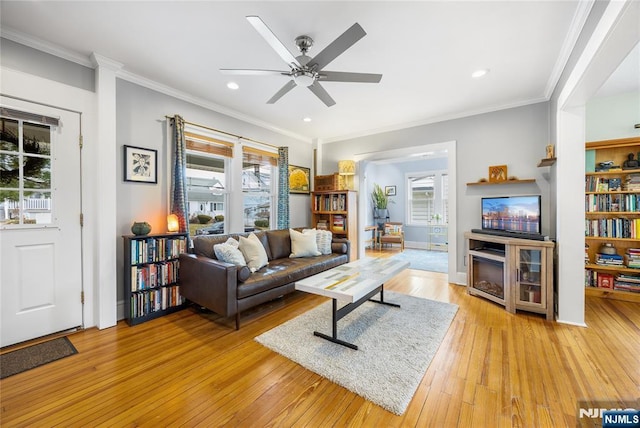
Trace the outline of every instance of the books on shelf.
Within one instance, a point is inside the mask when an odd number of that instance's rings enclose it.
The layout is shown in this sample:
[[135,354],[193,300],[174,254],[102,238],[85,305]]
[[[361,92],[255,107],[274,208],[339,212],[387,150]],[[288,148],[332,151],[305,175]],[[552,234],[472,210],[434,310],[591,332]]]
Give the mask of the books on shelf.
[[590,212],[640,212],[640,194],[585,194],[585,211]]
[[634,239],[640,238],[640,218],[601,218],[595,219],[585,218],[585,235],[589,237],[623,238]]
[[170,287],[164,287],[153,290],[149,290],[144,292],[134,293],[131,296],[131,309],[130,314],[131,318],[143,317],[152,313],[182,305],[185,299],[180,294],[178,284]]
[[346,230],[346,225],[344,216],[340,215],[335,215],[334,217],[333,215],[333,220],[332,229],[336,231],[342,231]]

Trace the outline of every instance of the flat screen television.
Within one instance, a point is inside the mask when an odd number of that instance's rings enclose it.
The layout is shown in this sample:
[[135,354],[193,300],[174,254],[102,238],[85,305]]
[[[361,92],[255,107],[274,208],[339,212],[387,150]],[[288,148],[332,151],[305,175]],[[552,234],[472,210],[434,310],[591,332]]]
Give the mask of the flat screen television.
[[539,235],[541,232],[541,195],[531,195],[529,196],[493,197],[488,197],[482,198],[481,206],[482,210],[482,230],[490,230]]

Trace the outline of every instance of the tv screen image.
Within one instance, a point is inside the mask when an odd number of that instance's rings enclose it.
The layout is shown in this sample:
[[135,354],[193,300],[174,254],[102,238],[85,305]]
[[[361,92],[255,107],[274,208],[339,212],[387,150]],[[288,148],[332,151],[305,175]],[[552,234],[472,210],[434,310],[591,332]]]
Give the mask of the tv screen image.
[[531,196],[494,197],[486,198],[482,198],[482,229],[522,233],[527,234],[541,234],[541,197],[538,195]]

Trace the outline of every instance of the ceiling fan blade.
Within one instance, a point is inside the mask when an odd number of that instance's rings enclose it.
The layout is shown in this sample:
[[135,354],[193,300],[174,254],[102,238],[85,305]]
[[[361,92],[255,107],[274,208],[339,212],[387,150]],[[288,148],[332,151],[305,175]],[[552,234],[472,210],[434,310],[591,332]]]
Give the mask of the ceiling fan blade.
[[300,66],[294,55],[290,53],[288,49],[284,45],[258,16],[247,16],[246,18],[249,22],[256,30],[287,64],[293,64],[293,66]]
[[341,35],[326,47],[308,63],[309,67],[317,66],[317,70],[320,70],[327,65],[359,40],[367,34],[358,23],[356,23],[348,29]]
[[327,107],[332,107],[336,103],[328,93],[321,85],[317,80],[312,85],[308,87]]
[[323,71],[319,73],[319,80],[323,81],[340,82],[350,82],[373,83],[379,83],[382,77],[383,76],[380,74],[363,73],[345,72]]
[[297,86],[296,82],[292,79],[293,80],[288,81],[280,90],[267,101],[267,104],[273,104],[283,96],[295,87]]
[[218,70],[223,74],[242,75],[289,75],[289,72],[286,71],[272,70],[248,69],[222,69]]

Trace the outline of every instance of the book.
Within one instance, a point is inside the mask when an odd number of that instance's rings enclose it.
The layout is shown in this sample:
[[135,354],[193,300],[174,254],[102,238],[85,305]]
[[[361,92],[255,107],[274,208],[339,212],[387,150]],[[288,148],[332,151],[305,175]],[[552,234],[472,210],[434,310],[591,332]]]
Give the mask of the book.
[[597,279],[597,286],[600,288],[606,288],[611,289],[613,288],[614,278],[612,274],[604,273],[599,273]]

